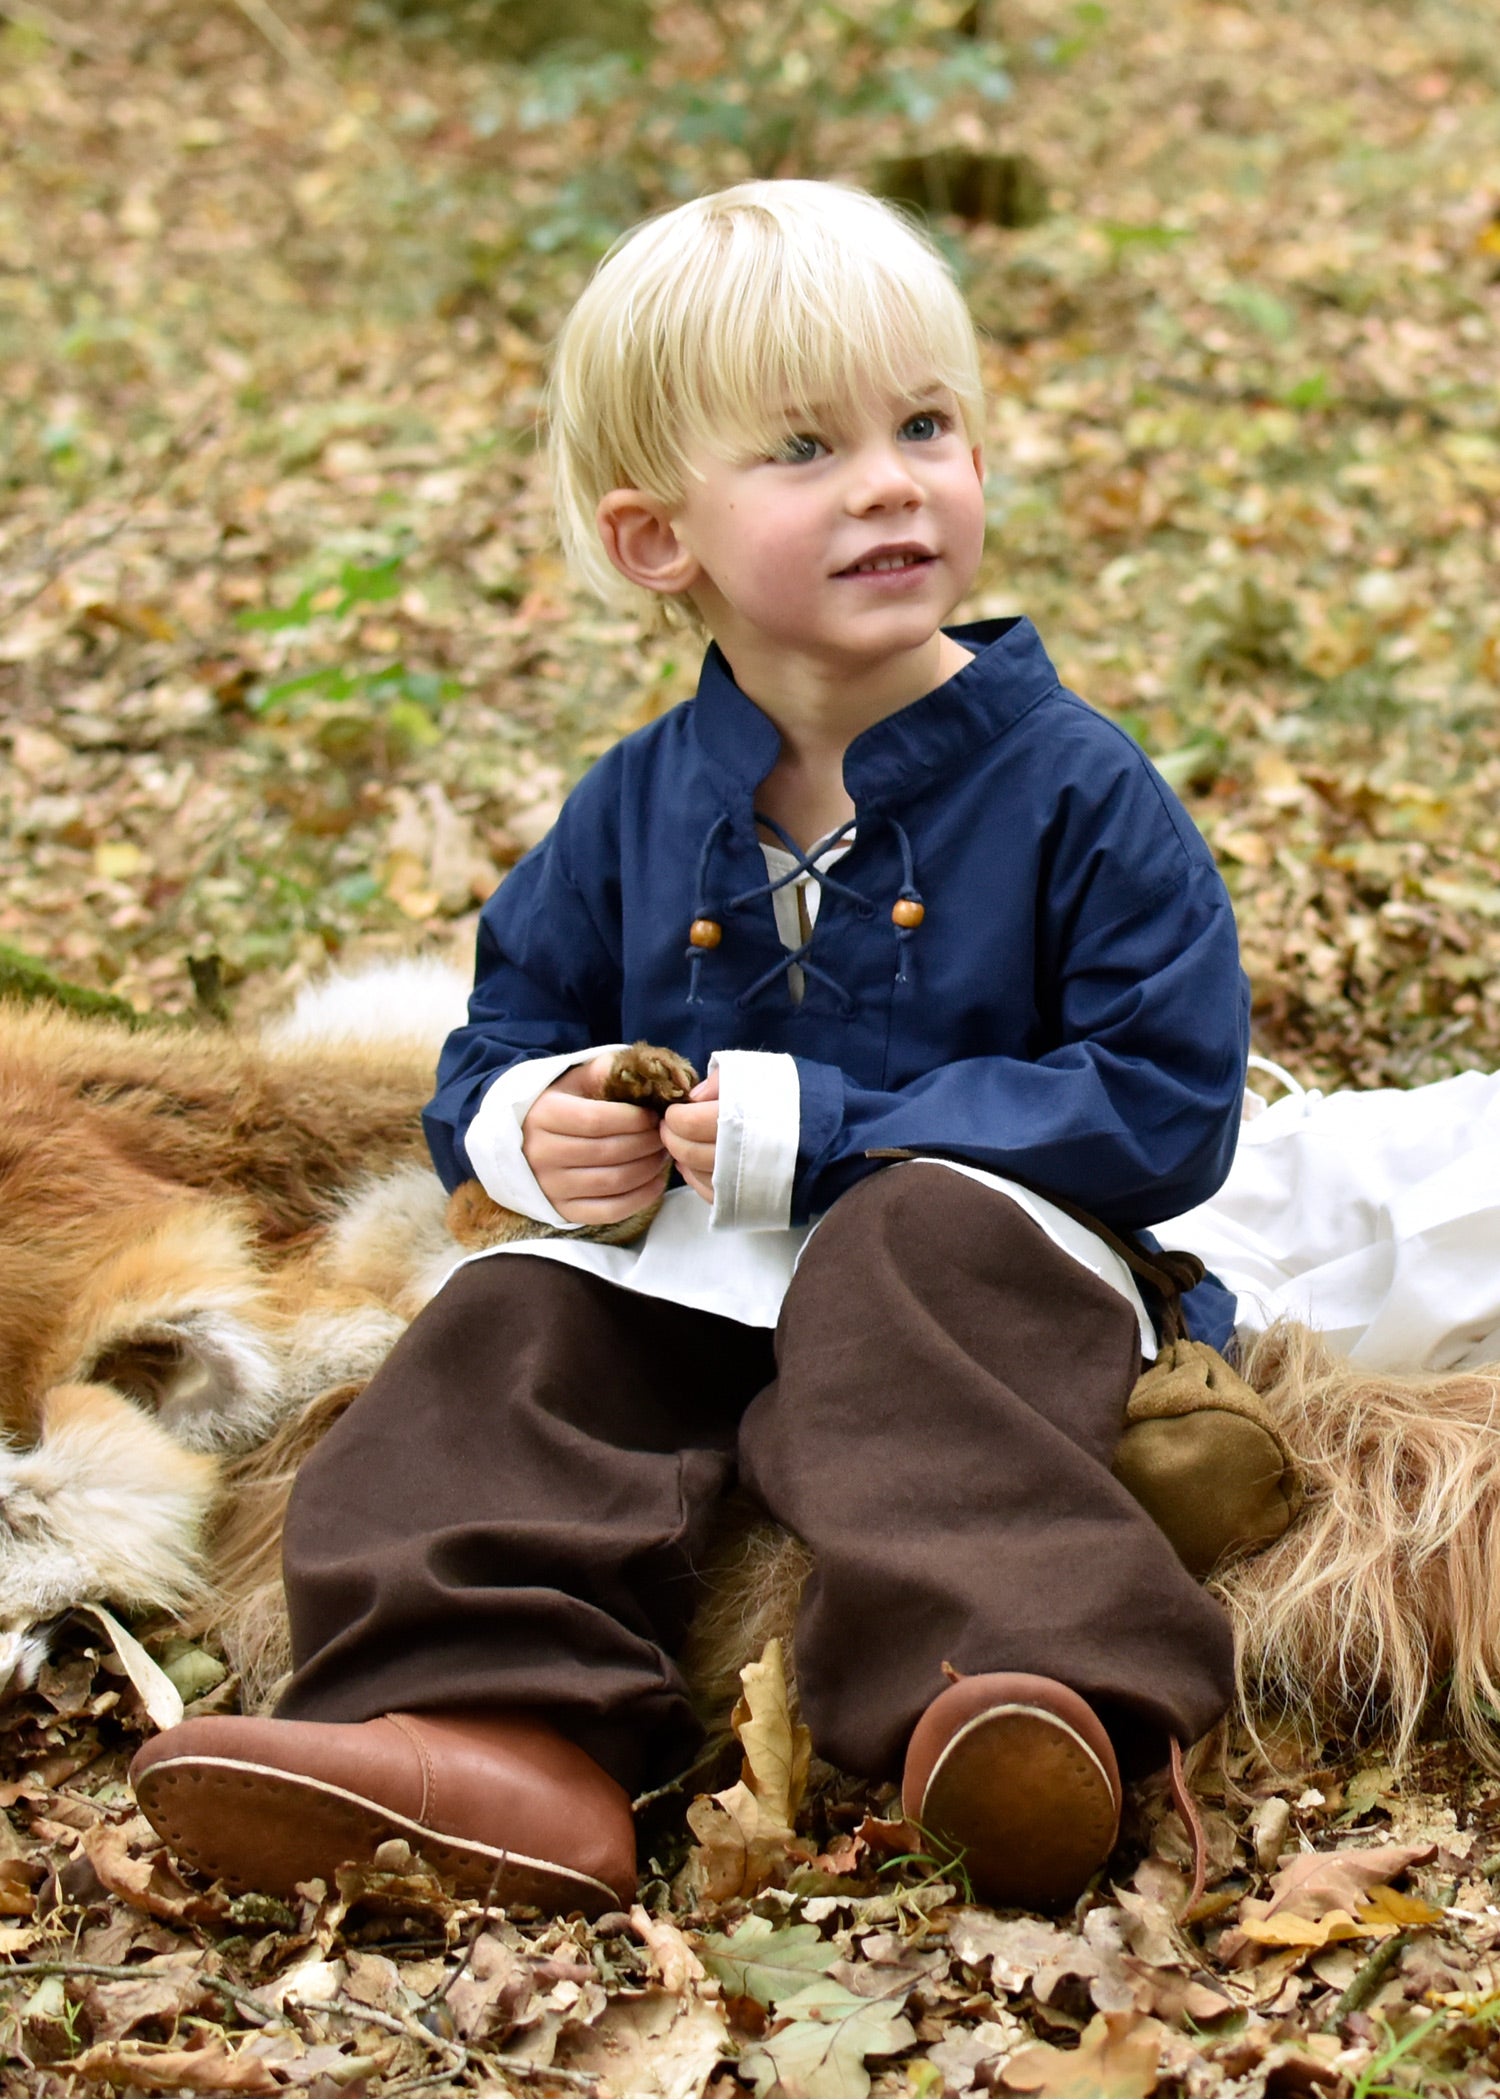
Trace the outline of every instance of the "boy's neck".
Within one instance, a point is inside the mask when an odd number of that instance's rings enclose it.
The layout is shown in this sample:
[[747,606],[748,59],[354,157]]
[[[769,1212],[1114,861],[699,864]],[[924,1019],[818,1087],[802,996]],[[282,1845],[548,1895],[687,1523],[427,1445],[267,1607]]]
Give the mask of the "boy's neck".
[[935,689],[972,660],[971,653],[940,630],[919,648],[873,665],[837,667],[782,651],[764,652],[732,642],[724,651],[740,688],[769,716],[781,734],[781,753],[756,795],[757,808],[774,819],[805,850],[852,818],[855,809],[843,782],[843,757],[859,734]]
[[916,649],[866,664],[838,664],[780,649],[762,649],[739,638],[716,637],[741,690],[769,716],[781,733],[784,747],[841,754],[861,732],[936,689],[972,660],[971,653],[940,630]]

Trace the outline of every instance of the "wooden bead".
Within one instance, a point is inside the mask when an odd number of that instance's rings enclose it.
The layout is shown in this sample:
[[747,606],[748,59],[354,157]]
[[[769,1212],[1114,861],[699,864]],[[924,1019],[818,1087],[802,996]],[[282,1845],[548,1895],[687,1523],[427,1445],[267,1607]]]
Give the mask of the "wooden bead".
[[891,916],[893,923],[901,928],[910,929],[920,926],[925,918],[925,907],[919,900],[903,897],[896,900],[892,907]]
[[706,918],[693,920],[689,930],[689,940],[691,945],[700,949],[713,949],[719,945],[723,936],[723,930],[719,922]]

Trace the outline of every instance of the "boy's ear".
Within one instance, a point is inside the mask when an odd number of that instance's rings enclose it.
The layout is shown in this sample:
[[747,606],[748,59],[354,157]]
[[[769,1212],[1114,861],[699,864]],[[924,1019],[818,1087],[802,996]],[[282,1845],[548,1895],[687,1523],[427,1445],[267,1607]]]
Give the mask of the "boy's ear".
[[618,571],[632,583],[663,595],[681,595],[703,574],[699,562],[677,537],[669,506],[639,489],[619,489],[608,492],[601,500],[596,511],[596,524],[607,556]]

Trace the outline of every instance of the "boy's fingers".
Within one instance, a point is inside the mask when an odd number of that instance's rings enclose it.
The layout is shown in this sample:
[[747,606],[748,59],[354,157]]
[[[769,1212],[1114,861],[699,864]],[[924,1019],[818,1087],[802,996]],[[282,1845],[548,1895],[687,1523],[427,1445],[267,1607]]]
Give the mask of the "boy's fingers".
[[554,1204],[558,1208],[557,1191],[566,1200],[607,1200],[634,1195],[645,1201],[643,1193],[663,1182],[671,1163],[664,1158],[646,1172],[635,1166],[613,1169],[578,1167],[554,1172],[549,1178]]
[[720,1095],[719,1069],[715,1066],[707,1075],[694,1086],[688,1097],[691,1102],[718,1100]]
[[538,1098],[526,1117],[526,1125],[578,1138],[598,1139],[637,1133],[655,1135],[658,1119],[651,1111],[636,1104],[608,1102],[551,1087]]
[[712,1144],[716,1137],[719,1114],[718,1100],[709,1100],[701,1103],[693,1101],[673,1105],[666,1110],[662,1119],[662,1138],[664,1143],[673,1138],[689,1144]]
[[577,1195],[563,1198],[553,1197],[554,1208],[571,1224],[598,1225],[617,1223],[655,1202],[662,1192],[665,1175],[656,1175],[639,1187],[606,1196]]
[[548,1130],[528,1131],[522,1148],[534,1172],[538,1166],[560,1170],[576,1167],[620,1167],[636,1162],[660,1161],[664,1148],[659,1130],[653,1125],[646,1130],[613,1136],[580,1136]]

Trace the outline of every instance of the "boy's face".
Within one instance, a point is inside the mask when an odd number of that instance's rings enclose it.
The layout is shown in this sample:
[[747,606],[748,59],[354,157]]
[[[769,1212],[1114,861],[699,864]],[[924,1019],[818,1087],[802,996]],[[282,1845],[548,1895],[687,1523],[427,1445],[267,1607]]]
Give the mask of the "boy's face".
[[895,399],[862,399],[789,424],[787,437],[772,456],[731,461],[704,451],[691,458],[687,495],[670,520],[678,544],[694,561],[690,595],[733,666],[743,654],[764,662],[782,652],[853,671],[924,648],[971,586],[981,557],[984,517],[980,455],[969,443],[955,399],[939,387]]

